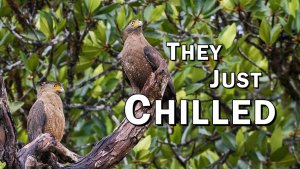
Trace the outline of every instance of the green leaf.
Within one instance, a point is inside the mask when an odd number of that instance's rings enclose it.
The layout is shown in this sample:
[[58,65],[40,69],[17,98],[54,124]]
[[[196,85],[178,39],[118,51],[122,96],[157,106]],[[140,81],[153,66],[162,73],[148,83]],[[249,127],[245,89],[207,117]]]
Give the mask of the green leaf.
[[9,108],[11,112],[12,113],[13,113],[20,109],[24,104],[24,102],[18,101],[14,102],[9,103]]
[[179,125],[177,125],[173,127],[173,132],[171,136],[170,134],[170,137],[171,141],[177,144],[179,144],[181,140],[182,134],[181,130],[181,126]]
[[280,4],[281,0],[271,0],[269,1],[270,7],[273,11],[276,11],[280,6]]
[[150,17],[151,14],[153,9],[154,9],[153,5],[148,5],[150,6],[147,6],[144,10],[143,16],[145,20],[149,21]]
[[149,21],[152,22],[159,20],[164,14],[163,14],[165,6],[163,5],[158,5],[160,6],[156,6],[151,12],[151,14],[149,18]]
[[27,69],[33,72],[36,70],[37,70],[39,63],[39,59],[38,55],[34,54],[32,54],[26,61],[25,66]]
[[196,83],[194,84],[193,84],[187,87],[186,92],[188,94],[192,94],[198,90],[199,89],[203,87],[205,85],[202,83],[198,84],[200,83]]
[[247,151],[251,151],[257,149],[257,141],[259,136],[259,132],[255,131],[256,132],[251,133],[251,135],[250,135],[245,143],[246,147],[245,145],[245,149]]
[[96,15],[98,16],[95,16],[95,18],[100,17],[99,15],[106,14],[110,13],[112,11],[121,4],[115,3],[113,3],[113,4],[101,7],[97,12],[96,10]]
[[226,134],[222,134],[222,140],[224,145],[228,148],[232,150],[235,150],[236,148],[235,136],[231,133],[224,133]]
[[107,28],[103,21],[99,21],[97,25],[97,34],[99,37],[97,38],[99,38],[101,42],[106,42],[106,38],[107,40],[106,35],[106,30]]
[[124,6],[122,7],[121,8],[117,14],[117,18],[116,18],[118,26],[121,28],[123,28],[124,27],[126,23],[125,24],[126,18],[126,10]]
[[235,5],[231,0],[224,0],[220,1],[221,6],[227,11],[232,11],[234,9]]
[[244,135],[242,129],[239,129],[236,135],[236,143],[238,146],[242,144],[245,140]]
[[264,162],[266,161],[266,158],[260,153],[262,152],[257,151],[255,152],[257,157],[259,160],[259,161]]
[[46,19],[48,25],[50,30],[51,31],[53,27],[53,22],[51,14],[48,13],[44,11],[39,11],[39,14]]
[[39,11],[39,15],[40,14],[38,22],[37,21],[36,26],[45,36],[46,34],[46,37],[50,37],[51,33],[52,35],[53,29],[53,21],[51,15],[46,12],[42,11]]
[[279,36],[281,31],[281,27],[280,24],[276,24],[272,29],[271,34],[271,44],[275,43]]
[[30,31],[22,33],[21,35],[28,39],[36,41],[36,40],[40,41],[44,41],[43,40],[47,38],[45,37],[50,35],[48,31],[43,32],[40,30],[32,30],[34,31]]
[[299,0],[290,0],[288,4],[289,8],[290,15],[292,15],[295,19],[296,15],[296,10],[299,9]]
[[9,16],[7,15],[11,14],[11,9],[6,0],[1,0],[0,3],[0,16]]
[[66,19],[63,19],[61,20],[56,24],[55,31],[56,34],[60,33],[63,29],[64,28],[65,28],[67,21]]
[[225,47],[227,49],[231,47],[234,40],[236,36],[236,25],[234,22],[232,25],[226,28],[225,29],[225,30],[221,36],[220,41]]
[[151,154],[149,150],[147,149],[143,149],[139,151],[138,150],[136,157],[137,161],[141,163],[145,163],[148,162],[151,156]]
[[151,135],[146,136],[144,139],[143,139],[139,141],[139,143],[132,149],[136,152],[137,152],[141,150],[148,150],[150,148],[151,142]]
[[0,162],[0,169],[4,169],[6,165],[6,163],[1,161]]
[[163,144],[161,147],[161,151],[163,155],[163,157],[167,157],[168,158],[173,155],[172,149],[171,149],[169,145]]
[[281,127],[279,127],[275,129],[275,132],[274,130],[270,139],[270,143],[272,152],[274,152],[282,146],[282,131]]
[[88,9],[89,13],[93,13],[95,10],[96,9],[98,8],[101,3],[101,0],[86,0],[84,1]]
[[298,9],[296,13],[296,19],[295,20],[296,22],[295,27],[296,25],[296,30],[299,35],[300,31],[300,9]]
[[266,20],[264,20],[266,19],[262,20],[259,30],[259,34],[261,38],[266,44],[270,44],[270,27]]
[[191,70],[190,68],[186,68],[185,70],[180,72],[175,75],[174,80],[175,89],[178,90],[181,88],[186,78],[186,77],[190,71]]
[[203,13],[206,14],[211,12],[212,10],[217,8],[216,6],[215,8],[216,0],[207,0],[204,2],[203,9]]
[[[275,163],[278,164],[278,165],[287,167],[287,168],[294,164],[295,164],[296,160],[293,154],[292,154],[288,152],[288,154],[281,159],[279,159],[281,160]],[[298,158],[299,160],[300,156],[298,153]]]
[[282,160],[286,155],[290,154],[289,151],[289,147],[287,146],[284,146],[280,147],[275,151],[271,154],[271,160],[277,162]]
[[104,79],[101,85],[103,89],[103,92],[109,92],[115,88],[113,87],[116,87],[120,82],[121,81],[117,79],[113,76],[108,76],[108,77]]
[[100,55],[102,51],[102,49],[98,47],[94,46],[84,45],[82,50],[82,54],[81,54],[82,59],[86,60],[90,60],[94,59]]

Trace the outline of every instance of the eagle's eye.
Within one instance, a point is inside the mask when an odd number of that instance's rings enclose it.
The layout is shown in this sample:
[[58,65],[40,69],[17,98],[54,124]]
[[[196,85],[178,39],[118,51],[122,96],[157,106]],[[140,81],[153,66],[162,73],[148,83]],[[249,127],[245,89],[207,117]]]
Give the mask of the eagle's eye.
[[56,88],[59,86],[56,84],[54,84],[53,87]]
[[131,24],[131,26],[134,26],[135,25],[135,21],[132,21]]

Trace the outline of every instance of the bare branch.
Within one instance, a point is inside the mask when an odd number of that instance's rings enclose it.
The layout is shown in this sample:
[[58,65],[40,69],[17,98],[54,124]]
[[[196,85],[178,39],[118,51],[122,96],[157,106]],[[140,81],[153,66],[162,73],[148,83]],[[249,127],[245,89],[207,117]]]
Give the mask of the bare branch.
[[10,65],[8,65],[3,69],[0,70],[0,74],[2,74],[8,72],[13,69],[13,68],[22,66],[23,64],[21,60],[18,61]]
[[[69,150],[64,146],[60,143],[55,140],[50,134],[46,133],[39,136],[34,140],[22,148],[18,153],[19,164],[19,168],[33,168],[39,166],[43,166],[48,165],[55,168],[61,168],[59,163],[58,165],[57,161],[57,157],[53,155],[55,154],[61,159],[66,162],[75,162],[79,160],[80,156],[73,152]],[[41,159],[43,161],[38,161],[37,159]]]
[[240,48],[239,46],[238,49],[238,50],[242,57],[248,61],[253,65],[256,67],[266,75],[270,76],[269,75],[263,68],[262,68],[256,64],[256,63],[246,56],[246,55]]
[[117,62],[112,64],[109,68],[102,72],[94,76],[87,80],[82,82],[74,87],[70,89],[71,92],[76,90],[77,89],[82,87],[89,83],[90,83],[103,76],[110,72],[110,71],[115,70],[120,63],[120,61]]

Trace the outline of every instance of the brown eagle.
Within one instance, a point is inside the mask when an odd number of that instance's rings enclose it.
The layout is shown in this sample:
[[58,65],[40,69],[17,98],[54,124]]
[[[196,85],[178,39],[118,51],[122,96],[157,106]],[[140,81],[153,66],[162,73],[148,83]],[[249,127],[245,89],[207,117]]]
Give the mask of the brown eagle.
[[59,95],[60,93],[64,92],[63,85],[58,82],[42,82],[38,88],[37,93],[37,99],[31,108],[27,120],[28,138],[30,142],[43,133],[48,133],[54,136],[56,140],[60,142],[63,136],[64,132],[65,123],[65,119],[63,111],[63,106],[62,101]]
[[[132,20],[129,24],[125,29],[123,33],[124,46],[121,52],[122,64],[123,73],[125,79],[133,89],[134,93],[140,93],[144,86],[148,78],[151,74],[153,72],[159,67],[160,63],[165,62],[158,51],[148,43],[143,34],[142,28],[143,24],[140,20]],[[171,78],[170,79],[162,99],[163,103],[163,107],[166,108],[168,104],[168,100],[176,100],[176,94],[173,83]],[[176,116],[178,114],[176,108]],[[170,77],[172,76],[169,74]]]

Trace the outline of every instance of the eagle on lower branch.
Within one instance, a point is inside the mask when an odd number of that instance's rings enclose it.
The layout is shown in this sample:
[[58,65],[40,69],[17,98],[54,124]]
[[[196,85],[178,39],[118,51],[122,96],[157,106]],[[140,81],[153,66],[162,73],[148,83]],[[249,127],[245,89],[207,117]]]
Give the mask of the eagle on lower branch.
[[42,133],[48,133],[54,136],[56,140],[60,142],[63,136],[64,132],[65,123],[65,119],[63,111],[63,106],[62,101],[59,95],[60,93],[64,92],[63,85],[58,82],[43,82],[38,88],[37,93],[38,93],[36,101],[31,108],[27,119],[27,123],[28,137],[30,143],[32,141]]

